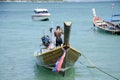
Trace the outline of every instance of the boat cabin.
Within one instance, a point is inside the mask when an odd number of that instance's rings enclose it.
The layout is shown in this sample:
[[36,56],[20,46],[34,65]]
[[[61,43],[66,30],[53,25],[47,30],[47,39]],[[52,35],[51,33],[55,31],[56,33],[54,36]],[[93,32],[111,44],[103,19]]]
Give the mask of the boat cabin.
[[34,11],[36,14],[43,13],[48,13],[48,10],[46,9],[34,9]]

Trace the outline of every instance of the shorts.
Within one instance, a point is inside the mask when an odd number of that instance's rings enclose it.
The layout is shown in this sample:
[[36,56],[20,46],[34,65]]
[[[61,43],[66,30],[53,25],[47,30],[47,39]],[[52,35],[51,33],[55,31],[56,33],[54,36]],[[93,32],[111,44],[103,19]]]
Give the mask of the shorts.
[[60,38],[58,39],[57,37],[56,42],[56,46],[61,46],[62,42],[62,39]]

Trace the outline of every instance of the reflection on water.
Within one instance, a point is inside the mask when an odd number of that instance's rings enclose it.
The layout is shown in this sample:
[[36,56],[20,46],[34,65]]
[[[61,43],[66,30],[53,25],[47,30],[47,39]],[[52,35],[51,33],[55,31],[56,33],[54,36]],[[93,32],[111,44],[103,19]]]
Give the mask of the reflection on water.
[[74,67],[73,67],[65,72],[65,76],[63,78],[62,74],[57,73],[53,72],[49,69],[47,69],[36,64],[34,66],[35,80],[76,80],[74,78],[75,74]]

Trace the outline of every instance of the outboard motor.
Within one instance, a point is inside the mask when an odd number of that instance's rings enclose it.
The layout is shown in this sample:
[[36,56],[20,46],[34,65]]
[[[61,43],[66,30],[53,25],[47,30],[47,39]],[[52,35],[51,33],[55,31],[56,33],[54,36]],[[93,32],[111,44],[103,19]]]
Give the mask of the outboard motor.
[[50,43],[50,39],[48,35],[44,35],[41,39],[43,44],[46,48],[48,47]]
[[118,25],[114,26],[120,29],[120,24],[116,24]]

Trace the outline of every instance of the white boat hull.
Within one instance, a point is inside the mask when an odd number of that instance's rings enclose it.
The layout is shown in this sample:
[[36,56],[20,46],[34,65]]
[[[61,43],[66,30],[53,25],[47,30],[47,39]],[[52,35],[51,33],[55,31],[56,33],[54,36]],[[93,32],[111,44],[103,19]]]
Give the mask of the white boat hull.
[[47,17],[40,17],[32,16],[32,20],[40,21],[39,20],[41,21],[45,21],[50,19]]
[[44,20],[49,20],[50,14],[48,13],[44,14],[33,14],[32,17],[33,20],[41,20],[46,21]]

